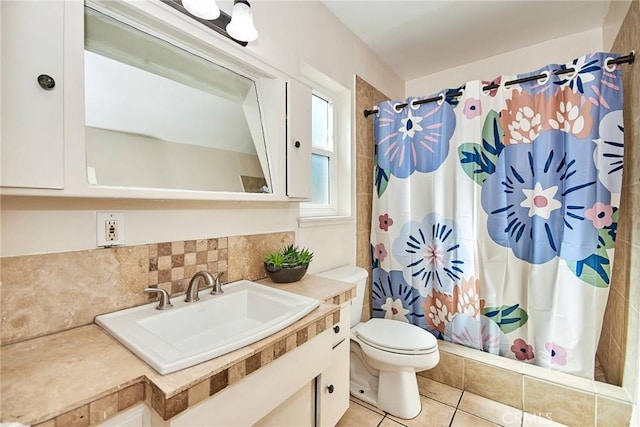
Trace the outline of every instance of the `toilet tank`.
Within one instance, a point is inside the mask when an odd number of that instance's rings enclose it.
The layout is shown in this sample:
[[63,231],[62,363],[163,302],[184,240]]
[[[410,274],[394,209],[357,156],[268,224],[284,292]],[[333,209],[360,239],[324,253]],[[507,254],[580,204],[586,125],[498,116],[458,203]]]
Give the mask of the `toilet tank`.
[[318,273],[314,273],[318,276],[350,283],[355,284],[357,292],[355,298],[351,300],[350,313],[351,327],[355,326],[361,319],[361,315],[363,306],[366,283],[368,275],[367,271],[365,269],[351,265],[344,266]]

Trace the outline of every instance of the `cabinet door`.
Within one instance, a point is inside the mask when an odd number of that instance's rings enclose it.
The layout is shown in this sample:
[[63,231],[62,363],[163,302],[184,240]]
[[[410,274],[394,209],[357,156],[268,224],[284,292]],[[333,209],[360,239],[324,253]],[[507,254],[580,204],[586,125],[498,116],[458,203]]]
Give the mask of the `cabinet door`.
[[[1,45],[2,64],[1,69],[1,185],[7,187],[21,187],[63,189],[63,46],[64,2],[60,0],[48,1],[0,1]],[[38,83],[38,75],[47,75],[55,79],[55,87],[45,91]]]
[[308,200],[311,196],[311,155],[312,151],[311,126],[311,112],[312,92],[310,88],[294,80],[290,80],[287,84],[287,134],[286,157],[286,185],[288,197]]
[[317,394],[318,398],[318,425],[323,426],[335,426],[347,410],[349,406],[349,377],[350,339],[345,339],[332,350],[332,364],[327,370],[323,371],[319,378]]

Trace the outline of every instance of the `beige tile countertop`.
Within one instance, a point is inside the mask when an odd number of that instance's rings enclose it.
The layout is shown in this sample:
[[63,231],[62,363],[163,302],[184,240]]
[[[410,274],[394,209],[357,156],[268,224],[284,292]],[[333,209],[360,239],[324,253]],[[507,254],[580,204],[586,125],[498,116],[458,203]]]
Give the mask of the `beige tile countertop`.
[[355,286],[342,282],[308,275],[300,281],[290,284],[277,284],[265,279],[259,283],[326,301],[317,309],[287,328],[264,339],[230,353],[168,375],[162,376],[96,325],[89,325],[5,346],[0,349],[1,408],[0,421],[51,427],[63,425],[84,426],[99,422],[143,400],[166,420],[245,377],[339,322],[340,311],[338,306],[355,296]]

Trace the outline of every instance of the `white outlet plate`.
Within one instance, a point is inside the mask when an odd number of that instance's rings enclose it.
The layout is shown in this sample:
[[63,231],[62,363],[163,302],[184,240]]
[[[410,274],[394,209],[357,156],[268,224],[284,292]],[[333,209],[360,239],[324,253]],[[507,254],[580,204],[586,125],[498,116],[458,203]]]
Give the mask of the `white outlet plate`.
[[[96,232],[97,246],[102,247],[119,246],[125,244],[125,230],[124,213],[102,212],[97,212],[96,219]],[[109,226],[113,226],[114,233],[109,237]]]

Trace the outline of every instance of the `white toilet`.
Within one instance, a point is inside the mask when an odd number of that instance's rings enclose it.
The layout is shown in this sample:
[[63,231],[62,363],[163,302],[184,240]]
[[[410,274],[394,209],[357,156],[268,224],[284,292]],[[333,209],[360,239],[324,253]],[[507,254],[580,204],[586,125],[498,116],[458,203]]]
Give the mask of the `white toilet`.
[[436,366],[439,361],[439,352],[436,338],[429,332],[417,326],[396,320],[375,318],[361,323],[361,318],[367,275],[366,270],[353,266],[345,266],[316,274],[319,276],[356,284],[357,288],[356,298],[351,301],[350,394],[395,416],[408,419],[416,417],[422,411],[416,376],[416,372],[427,370]]

